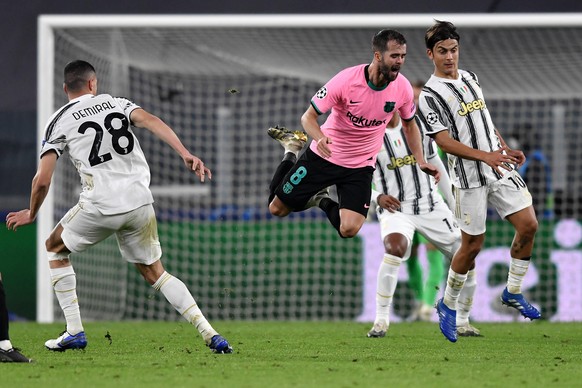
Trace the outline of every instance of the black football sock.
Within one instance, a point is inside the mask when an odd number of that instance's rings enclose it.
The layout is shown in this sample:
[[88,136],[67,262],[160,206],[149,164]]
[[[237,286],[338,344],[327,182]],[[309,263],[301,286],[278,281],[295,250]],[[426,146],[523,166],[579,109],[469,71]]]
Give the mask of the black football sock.
[[9,323],[8,312],[6,303],[6,299],[4,287],[2,282],[0,279],[0,341],[5,340],[9,340]]
[[344,238],[340,232],[340,226],[341,222],[339,210],[339,204],[331,199],[329,198],[323,198],[318,206],[326,213],[328,219],[335,229],[337,230],[340,237]]
[[297,159],[296,155],[291,152],[287,152],[278,167],[274,174],[269,187],[269,198],[268,202],[270,204],[274,197],[276,188],[280,185],[283,179],[289,171],[294,165],[296,163]]

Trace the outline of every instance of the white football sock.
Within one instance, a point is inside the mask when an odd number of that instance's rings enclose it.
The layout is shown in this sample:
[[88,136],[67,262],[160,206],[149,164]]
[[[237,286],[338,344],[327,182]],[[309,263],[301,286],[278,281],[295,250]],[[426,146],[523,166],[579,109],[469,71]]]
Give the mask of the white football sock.
[[218,334],[206,319],[197,305],[193,297],[187,287],[182,281],[166,272],[164,272],[156,282],[151,286],[155,289],[161,292],[177,311],[189,322],[194,325],[206,342],[208,343],[213,336]]
[[84,330],[82,323],[76,290],[76,276],[72,266],[67,266],[59,268],[50,269],[51,281],[58,301],[60,306],[63,311],[67,327],[67,332],[72,335],[74,335]]
[[469,322],[469,317],[471,308],[473,304],[473,300],[477,284],[475,270],[471,270],[467,273],[467,277],[458,299],[457,303],[456,326],[463,326]]
[[388,324],[389,322],[389,315],[394,293],[398,282],[398,273],[402,258],[386,253],[380,266],[378,271],[377,280],[376,307],[376,322],[383,320]]
[[457,302],[461,291],[467,278],[467,274],[459,274],[454,271],[450,267],[448,274],[447,280],[447,284],[445,289],[443,303],[455,311],[457,308]]
[[7,351],[8,350],[12,349],[13,347],[10,340],[1,340],[0,343],[0,349]]
[[523,260],[512,258],[511,259],[508,275],[507,286],[508,291],[513,294],[521,294],[521,286],[524,278],[527,272],[529,266],[530,260]]

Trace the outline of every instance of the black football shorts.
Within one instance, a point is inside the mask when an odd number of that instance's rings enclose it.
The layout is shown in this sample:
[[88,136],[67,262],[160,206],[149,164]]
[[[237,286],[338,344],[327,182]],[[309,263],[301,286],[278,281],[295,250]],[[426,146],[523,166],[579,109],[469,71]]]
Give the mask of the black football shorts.
[[370,166],[358,168],[347,168],[332,163],[314,153],[310,148],[301,155],[297,162],[287,174],[274,192],[280,200],[295,211],[302,211],[309,199],[323,188],[336,185],[340,209],[345,208],[359,213],[366,216],[368,212],[370,202],[372,178],[374,169]]

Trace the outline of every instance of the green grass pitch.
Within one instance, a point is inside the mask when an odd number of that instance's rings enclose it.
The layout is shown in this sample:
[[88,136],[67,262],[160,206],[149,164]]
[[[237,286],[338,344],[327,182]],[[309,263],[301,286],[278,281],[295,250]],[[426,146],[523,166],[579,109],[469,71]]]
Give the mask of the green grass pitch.
[[458,343],[450,343],[441,334],[436,323],[409,323],[393,324],[385,338],[365,338],[370,324],[347,322],[278,322],[222,321],[212,323],[231,343],[236,351],[229,355],[215,355],[209,351],[193,327],[184,322],[93,322],[85,324],[89,345],[84,351],[50,352],[44,348],[44,340],[57,336],[63,328],[62,324],[11,323],[12,343],[34,360],[33,364],[0,364],[0,387],[172,387],[471,387],[582,386],[582,323],[525,322],[501,324],[475,324],[485,336],[480,338],[459,338]]

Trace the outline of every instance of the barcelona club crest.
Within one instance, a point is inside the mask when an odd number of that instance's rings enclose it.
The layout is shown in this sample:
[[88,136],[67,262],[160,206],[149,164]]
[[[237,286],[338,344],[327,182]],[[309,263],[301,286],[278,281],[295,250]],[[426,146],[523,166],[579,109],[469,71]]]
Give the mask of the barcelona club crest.
[[390,102],[390,101],[385,103],[384,110],[387,114],[388,113],[392,112],[395,106],[395,102]]

